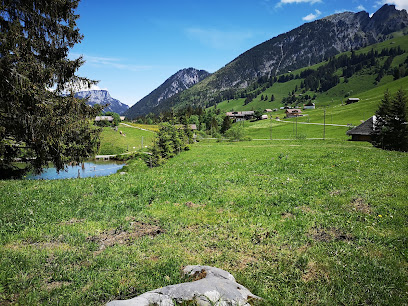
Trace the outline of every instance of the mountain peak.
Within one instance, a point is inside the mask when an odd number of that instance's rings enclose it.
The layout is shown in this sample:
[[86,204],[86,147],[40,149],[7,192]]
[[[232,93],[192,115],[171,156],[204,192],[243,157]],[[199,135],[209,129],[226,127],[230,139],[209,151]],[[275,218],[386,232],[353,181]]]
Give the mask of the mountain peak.
[[98,104],[101,105],[108,104],[108,106],[104,108],[104,112],[110,111],[115,112],[119,114],[123,114],[127,109],[128,111],[129,106],[123,103],[116,99],[112,98],[107,90],[90,90],[86,91],[82,91],[75,93],[74,97],[83,99],[88,98],[87,104],[92,105]]
[[127,117],[132,118],[139,116],[148,114],[152,109],[158,106],[166,100],[171,97],[191,87],[204,79],[211,74],[207,72],[208,71],[195,69],[196,68],[185,68],[178,71],[170,77],[161,85],[153,91],[130,108],[125,114]]

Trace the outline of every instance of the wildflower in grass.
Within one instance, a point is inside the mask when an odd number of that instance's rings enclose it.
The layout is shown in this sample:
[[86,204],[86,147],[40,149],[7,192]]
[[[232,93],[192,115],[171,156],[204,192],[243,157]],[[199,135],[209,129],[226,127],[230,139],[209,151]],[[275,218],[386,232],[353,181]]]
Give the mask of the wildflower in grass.
[[378,215],[379,218],[382,218],[382,215]]

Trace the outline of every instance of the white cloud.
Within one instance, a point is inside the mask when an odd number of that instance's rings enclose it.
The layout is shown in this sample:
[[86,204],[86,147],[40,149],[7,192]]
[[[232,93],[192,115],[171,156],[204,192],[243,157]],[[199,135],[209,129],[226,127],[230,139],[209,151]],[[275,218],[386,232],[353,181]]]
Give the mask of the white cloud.
[[276,7],[281,7],[286,4],[293,4],[306,3],[313,4],[318,3],[322,3],[322,0],[280,0],[276,5]]
[[[152,69],[152,66],[148,66],[128,64],[123,62],[123,60],[118,58],[102,57],[87,55],[83,54],[82,56],[85,61],[85,64],[89,64],[98,67],[106,67],[115,68],[120,70],[139,71],[144,71]],[[78,58],[82,54],[70,53],[70,58]]]
[[400,10],[404,9],[408,11],[408,0],[381,0],[376,2],[376,6],[373,7],[376,7],[381,6],[385,4],[391,4],[395,5],[398,10]]
[[320,11],[316,9],[315,12],[316,13],[312,13],[302,18],[305,21],[310,21],[314,20],[322,14],[321,11]]
[[215,49],[233,49],[238,47],[248,39],[252,38],[253,34],[248,31],[222,31],[215,29],[191,28],[184,30],[188,36],[192,39],[199,40],[202,44]]
[[359,5],[356,9],[359,11],[366,11],[365,7],[363,5]]

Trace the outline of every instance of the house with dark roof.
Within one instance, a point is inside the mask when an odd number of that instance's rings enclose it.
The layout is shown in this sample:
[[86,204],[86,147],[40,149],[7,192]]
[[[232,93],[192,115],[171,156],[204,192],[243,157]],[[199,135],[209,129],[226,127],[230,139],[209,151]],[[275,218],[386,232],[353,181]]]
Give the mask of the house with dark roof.
[[303,109],[315,109],[315,103],[310,103],[312,102],[305,104],[304,103]]
[[360,101],[360,99],[358,98],[348,98],[346,102],[347,106],[349,104],[355,103]]
[[253,119],[255,115],[255,112],[253,111],[236,111],[234,112],[227,112],[226,115],[227,116],[235,122],[242,121],[246,120]]
[[376,116],[373,116],[359,125],[350,130],[346,132],[346,134],[352,136],[352,141],[366,141],[371,142],[372,140],[372,134],[374,130],[374,125],[376,120]]

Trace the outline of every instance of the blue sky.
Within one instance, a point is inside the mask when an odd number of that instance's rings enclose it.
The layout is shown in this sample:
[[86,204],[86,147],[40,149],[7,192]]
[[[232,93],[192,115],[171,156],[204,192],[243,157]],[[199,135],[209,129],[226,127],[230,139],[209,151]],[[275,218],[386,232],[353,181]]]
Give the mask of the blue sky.
[[160,85],[169,77],[180,69],[192,67],[213,72],[221,68],[245,51],[280,34],[291,30],[305,23],[333,14],[345,11],[357,12],[363,10],[372,14],[385,3],[396,4],[399,9],[408,9],[408,0],[237,0],[98,0],[81,0],[77,12],[81,16],[77,23],[84,40],[70,51],[72,57],[83,56],[86,61],[77,74],[100,81],[96,88],[109,90],[111,96],[131,106]]

